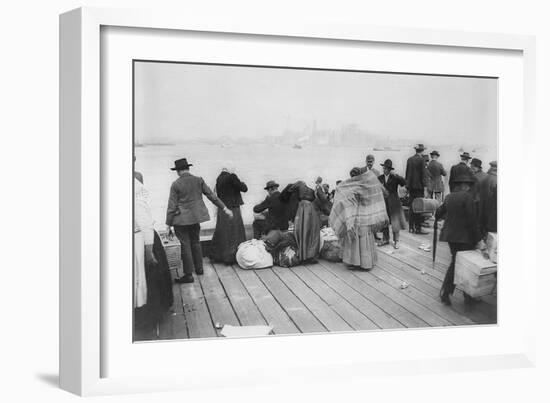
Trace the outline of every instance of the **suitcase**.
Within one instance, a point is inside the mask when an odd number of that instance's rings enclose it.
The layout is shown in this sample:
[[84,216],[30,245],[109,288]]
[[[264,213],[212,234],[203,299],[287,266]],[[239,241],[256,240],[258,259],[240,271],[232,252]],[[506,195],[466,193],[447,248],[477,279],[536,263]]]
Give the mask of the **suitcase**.
[[481,252],[476,250],[458,252],[456,257],[454,283],[458,289],[466,293],[474,298],[492,294],[496,290],[497,276],[497,265],[490,260],[485,258]]
[[421,198],[417,198],[412,201],[411,209],[415,213],[426,213],[430,215],[434,213],[440,205],[439,201],[435,199]]

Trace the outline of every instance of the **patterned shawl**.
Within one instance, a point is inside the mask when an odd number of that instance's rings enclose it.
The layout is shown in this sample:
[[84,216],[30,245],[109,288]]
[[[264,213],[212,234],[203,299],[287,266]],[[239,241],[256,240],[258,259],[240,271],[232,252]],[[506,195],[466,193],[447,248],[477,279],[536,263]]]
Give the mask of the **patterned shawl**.
[[382,186],[375,174],[371,170],[364,173],[346,180],[339,184],[336,190],[334,198],[334,204],[329,217],[329,223],[339,238],[343,238],[345,235],[352,236],[356,234],[358,228],[365,226],[371,227],[372,231],[377,231],[385,227],[389,221],[384,200]]

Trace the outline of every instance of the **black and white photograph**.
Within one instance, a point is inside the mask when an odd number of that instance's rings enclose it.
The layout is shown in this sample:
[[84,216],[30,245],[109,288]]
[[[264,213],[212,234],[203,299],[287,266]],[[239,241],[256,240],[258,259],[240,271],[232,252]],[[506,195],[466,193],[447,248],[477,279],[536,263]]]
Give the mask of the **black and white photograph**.
[[133,192],[133,342],[224,337],[228,338],[489,325],[497,324],[497,266],[498,78],[266,66],[211,64],[177,61],[133,60],[133,167]]

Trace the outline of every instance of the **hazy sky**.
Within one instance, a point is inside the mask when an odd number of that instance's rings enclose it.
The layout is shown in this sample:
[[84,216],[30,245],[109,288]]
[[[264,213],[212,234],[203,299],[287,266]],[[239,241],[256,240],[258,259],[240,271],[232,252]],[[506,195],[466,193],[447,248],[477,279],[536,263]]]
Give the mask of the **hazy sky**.
[[286,128],[300,131],[308,127],[316,120],[317,128],[339,130],[343,125],[355,123],[372,134],[432,143],[452,143],[455,138],[459,144],[495,144],[497,134],[497,79],[492,79],[304,70],[137,62],[135,68],[135,125],[136,140],[143,142],[165,141],[179,143],[184,142],[186,138],[215,138],[223,136],[250,137],[269,135],[281,135]]

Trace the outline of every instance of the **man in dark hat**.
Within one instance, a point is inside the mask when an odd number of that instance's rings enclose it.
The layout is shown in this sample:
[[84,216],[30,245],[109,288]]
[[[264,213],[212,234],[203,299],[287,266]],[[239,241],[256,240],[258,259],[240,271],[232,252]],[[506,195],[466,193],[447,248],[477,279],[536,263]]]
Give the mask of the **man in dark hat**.
[[259,239],[262,235],[268,233],[271,229],[288,230],[288,206],[280,200],[279,184],[272,180],[269,180],[264,188],[268,194],[264,201],[253,207],[254,214],[263,214],[264,219],[254,219],[253,226],[254,238]]
[[443,166],[438,160],[439,156],[440,156],[439,152],[434,150],[430,153],[431,159],[428,165],[427,169],[429,172],[431,179],[427,187],[428,193],[428,198],[433,198],[442,203],[444,189],[443,176],[447,176],[447,173]]
[[390,232],[389,234],[390,226],[393,234],[393,247],[398,250],[399,246],[399,231],[406,228],[406,223],[398,192],[398,186],[405,186],[406,182],[404,178],[392,172],[394,170],[392,161],[388,159],[381,165],[383,168],[383,174],[378,177],[379,180],[385,189],[384,196],[386,207],[386,211],[390,221],[389,226],[383,229],[383,240],[377,244],[380,246],[388,245],[390,240]]
[[[470,189],[474,182],[472,176],[468,174],[464,174],[454,178],[453,187],[453,192],[447,195],[443,203],[437,210],[435,216],[436,220],[445,219],[444,223],[440,236],[440,241],[448,242],[452,256],[451,263],[446,273],[440,292],[440,297],[442,302],[447,305],[451,304],[449,296],[453,293],[455,287],[454,282],[454,275],[456,256],[457,252],[474,249],[481,238],[474,202]],[[465,293],[465,301],[469,303],[470,299]]]
[[449,178],[450,192],[454,191],[453,187],[453,183],[456,183],[456,178],[460,176],[467,176],[473,179],[473,173],[469,165],[471,157],[468,152],[463,152],[460,156],[460,162],[457,164],[451,167]]
[[[415,146],[416,154],[407,160],[405,179],[411,202],[411,207],[414,199],[424,197],[426,186],[426,170],[424,158],[421,153],[425,150],[425,148],[422,143]],[[409,208],[409,231],[419,234],[428,234],[422,228],[421,226],[423,219],[422,215],[413,213],[412,208]]]
[[210,220],[209,214],[203,199],[203,195],[232,219],[233,214],[206,184],[203,178],[192,175],[188,169],[193,165],[188,163],[187,159],[183,158],[175,161],[175,165],[171,170],[177,171],[178,179],[172,183],[168,203],[166,218],[169,237],[173,237],[173,230],[181,243],[181,257],[183,265],[184,276],[176,279],[175,283],[193,283],[193,271],[199,275],[203,275],[203,259],[200,241],[200,223]]
[[490,167],[485,178],[479,183],[480,211],[480,224],[482,233],[484,236],[489,232],[497,232],[497,162],[495,161],[490,162]]
[[475,181],[472,187],[471,191],[474,198],[474,201],[476,205],[476,211],[479,218],[480,216],[480,185],[483,180],[487,175],[482,169],[482,161],[477,158],[472,158],[470,165],[473,175]]

